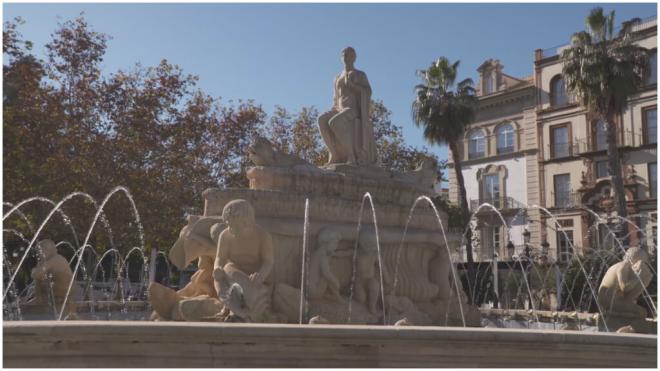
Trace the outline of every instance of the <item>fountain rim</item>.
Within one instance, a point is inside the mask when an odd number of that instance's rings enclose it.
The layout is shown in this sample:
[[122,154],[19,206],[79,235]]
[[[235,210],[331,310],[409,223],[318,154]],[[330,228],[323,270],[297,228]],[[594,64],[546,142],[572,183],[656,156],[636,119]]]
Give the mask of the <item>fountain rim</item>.
[[352,337],[375,336],[405,338],[407,334],[415,333],[415,338],[469,340],[476,334],[494,334],[498,337],[523,338],[534,336],[535,343],[554,343],[558,341],[570,341],[575,338],[590,337],[590,343],[611,343],[610,339],[638,339],[657,341],[657,334],[650,334],[602,332],[590,332],[567,330],[467,327],[435,326],[356,325],[352,324],[303,324],[253,323],[151,321],[117,320],[104,321],[84,320],[34,320],[22,321],[3,321],[3,333],[7,330],[24,330],[30,333],[35,330],[47,329],[49,334],[55,335],[59,329],[85,328],[88,335],[104,333],[108,335],[138,333],[145,335],[157,334],[161,331],[176,330],[178,335],[206,335],[230,335],[234,333],[243,336],[257,335],[261,336],[304,335],[319,333],[342,335],[350,333]]

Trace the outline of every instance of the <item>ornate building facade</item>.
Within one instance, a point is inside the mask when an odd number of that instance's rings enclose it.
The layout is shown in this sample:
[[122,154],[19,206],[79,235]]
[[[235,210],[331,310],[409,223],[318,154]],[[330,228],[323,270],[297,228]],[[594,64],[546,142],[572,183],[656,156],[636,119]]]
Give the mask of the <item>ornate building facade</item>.
[[[503,260],[509,260],[527,248],[537,255],[546,255],[553,260],[568,261],[576,253],[582,254],[593,248],[602,248],[618,243],[612,237],[608,224],[616,214],[612,197],[611,182],[607,169],[607,160],[604,123],[590,119],[590,115],[566,93],[562,76],[562,67],[559,55],[566,46],[535,51],[534,74],[526,78],[516,78],[505,74],[499,61],[489,59],[479,67],[478,104],[475,121],[467,129],[460,156],[470,210],[476,213],[475,224],[478,240],[474,247],[475,260],[491,260],[495,252]],[[656,72],[657,26],[656,17],[643,20],[638,19],[624,23],[623,27],[632,27],[637,43],[652,52],[646,84],[629,102],[627,110],[617,121],[618,133],[630,219],[628,230],[631,245],[649,245],[656,235],[657,205],[657,80]],[[458,193],[454,172],[449,170],[450,201],[457,203]],[[478,207],[486,202],[491,206]]]

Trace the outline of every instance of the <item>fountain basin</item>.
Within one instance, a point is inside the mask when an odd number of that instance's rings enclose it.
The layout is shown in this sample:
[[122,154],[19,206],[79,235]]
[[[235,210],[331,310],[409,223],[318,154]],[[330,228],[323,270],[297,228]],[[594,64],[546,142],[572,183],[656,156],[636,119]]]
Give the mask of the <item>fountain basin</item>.
[[397,326],[312,325],[209,323],[109,321],[4,321],[3,326],[4,367],[622,367],[642,367],[655,368],[657,364],[657,335],[651,335],[505,329]]

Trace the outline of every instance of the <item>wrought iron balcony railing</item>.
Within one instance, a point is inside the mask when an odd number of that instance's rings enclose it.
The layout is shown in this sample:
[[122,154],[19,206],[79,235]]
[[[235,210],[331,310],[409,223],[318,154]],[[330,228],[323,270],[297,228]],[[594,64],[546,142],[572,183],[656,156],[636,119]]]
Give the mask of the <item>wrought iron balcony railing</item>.
[[[592,137],[590,138],[585,138],[575,139],[570,143],[555,143],[548,146],[548,153],[550,159],[569,157],[576,156],[593,152],[603,151],[607,151],[607,143],[604,141],[599,141]],[[638,147],[647,144],[648,140],[646,140],[641,133],[634,133],[629,130],[627,130],[617,136],[617,147]]]
[[468,159],[477,159],[485,157],[485,152],[469,152],[468,155]]
[[505,154],[514,152],[514,148],[513,146],[510,146],[506,147],[498,147],[497,150],[497,154]]
[[488,198],[474,199],[470,200],[470,210],[474,211],[478,209],[481,204],[487,203],[494,206],[495,208],[499,210],[520,209],[525,207],[525,205],[511,197],[498,197],[494,198]]
[[579,193],[575,191],[571,191],[567,192],[561,192],[557,193],[555,192],[551,192],[551,198],[552,196],[551,204],[553,207],[560,208],[566,208],[575,207],[581,205],[581,198]]

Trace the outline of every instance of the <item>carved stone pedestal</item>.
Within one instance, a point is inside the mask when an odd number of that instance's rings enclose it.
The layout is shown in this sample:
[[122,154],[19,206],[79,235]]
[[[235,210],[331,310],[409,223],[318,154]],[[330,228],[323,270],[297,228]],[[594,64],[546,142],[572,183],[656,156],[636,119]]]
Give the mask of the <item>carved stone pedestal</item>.
[[[440,210],[440,221],[426,201],[420,201],[412,215],[410,211],[415,199],[428,193],[412,175],[392,173],[379,169],[363,169],[347,165],[333,166],[334,171],[306,166],[278,167],[253,167],[247,171],[251,189],[209,189],[204,192],[204,215],[191,218],[170,254],[176,264],[193,260],[200,254],[211,254],[217,241],[217,229],[212,233],[215,224],[221,222],[222,210],[227,203],[236,199],[246,199],[254,209],[257,224],[271,234],[275,260],[274,269],[265,282],[271,289],[271,317],[287,322],[298,322],[301,280],[305,201],[309,200],[307,242],[309,257],[320,248],[318,237],[320,230],[330,230],[341,236],[337,245],[328,256],[321,254],[321,259],[327,259],[328,272],[319,272],[315,267],[308,267],[307,279],[316,275],[315,282],[328,276],[336,277],[340,298],[332,297],[308,300],[306,319],[317,316],[330,323],[348,323],[348,302],[352,297],[350,323],[392,324],[406,317],[407,321],[420,325],[462,325],[461,306],[468,326],[479,326],[479,311],[467,304],[461,289],[456,290],[448,251],[444,242],[458,237],[443,234],[439,222],[447,227],[447,215]],[[381,255],[386,318],[383,317],[383,299],[380,293],[380,268],[378,260],[378,244]],[[362,204],[365,192],[370,193],[374,202],[376,224],[369,200]],[[350,292],[355,260],[356,279]],[[363,211],[359,232],[357,227],[361,207]]]

